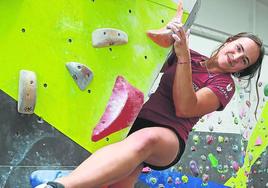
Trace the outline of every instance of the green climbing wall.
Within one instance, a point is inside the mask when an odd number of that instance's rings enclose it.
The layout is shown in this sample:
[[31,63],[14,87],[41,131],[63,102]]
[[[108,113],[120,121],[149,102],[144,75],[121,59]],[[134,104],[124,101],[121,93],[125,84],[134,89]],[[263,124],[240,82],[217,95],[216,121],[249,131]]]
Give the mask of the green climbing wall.
[[[120,74],[130,83],[142,91],[146,96],[165,59],[168,49],[164,49],[157,46],[146,37],[145,31],[149,29],[157,29],[164,26],[171,17],[175,15],[177,4],[170,0],[157,1],[141,0],[115,0],[111,1],[103,0],[56,0],[52,1],[29,0],[0,1],[0,15],[1,19],[0,26],[0,60],[1,64],[0,89],[15,99],[18,100],[18,91],[19,71],[23,69],[34,71],[37,76],[37,100],[35,113],[63,133],[88,150],[92,152],[106,144],[120,140],[126,135],[127,129],[118,132],[98,142],[91,142],[92,131],[102,115],[111,94],[116,77]],[[94,49],[91,44],[91,34],[95,29],[106,27],[115,28],[125,31],[129,38],[129,43],[125,45]],[[66,62],[77,62],[87,65],[94,73],[94,79],[85,91],[80,91],[65,67]]]
[[[233,186],[237,187],[246,188],[247,184],[246,184],[248,176],[251,172],[251,168],[254,164],[258,158],[266,149],[268,145],[268,131],[267,133],[268,127],[268,104],[266,101],[266,103],[259,118],[259,120],[256,125],[248,142],[248,145],[246,150],[245,161],[243,165],[237,173],[235,177],[230,178],[226,183],[225,185],[229,186]],[[261,139],[261,143],[256,143],[257,139]]]

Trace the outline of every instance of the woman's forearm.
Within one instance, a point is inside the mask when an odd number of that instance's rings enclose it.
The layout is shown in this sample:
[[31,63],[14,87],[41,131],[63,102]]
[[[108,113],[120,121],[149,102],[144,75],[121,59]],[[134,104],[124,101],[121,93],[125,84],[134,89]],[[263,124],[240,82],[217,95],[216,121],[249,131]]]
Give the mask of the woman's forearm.
[[185,60],[177,60],[179,61],[177,64],[175,76],[173,86],[173,99],[176,111],[176,115],[180,117],[188,117],[192,109],[193,109],[197,102],[197,98],[192,84],[192,73],[191,64],[189,59]]

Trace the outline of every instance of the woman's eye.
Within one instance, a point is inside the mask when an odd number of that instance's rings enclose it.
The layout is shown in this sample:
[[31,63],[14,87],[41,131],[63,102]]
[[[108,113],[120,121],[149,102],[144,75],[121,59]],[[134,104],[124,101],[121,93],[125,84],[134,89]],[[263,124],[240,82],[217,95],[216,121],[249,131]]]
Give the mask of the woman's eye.
[[241,51],[241,47],[237,45],[237,49],[239,53]]

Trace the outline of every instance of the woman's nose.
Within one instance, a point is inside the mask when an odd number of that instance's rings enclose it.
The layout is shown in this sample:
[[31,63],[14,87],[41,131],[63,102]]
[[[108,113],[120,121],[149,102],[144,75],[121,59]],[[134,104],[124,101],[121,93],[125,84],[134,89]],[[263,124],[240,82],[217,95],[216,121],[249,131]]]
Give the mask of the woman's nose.
[[238,52],[234,54],[234,60],[239,61],[237,60],[241,60],[244,56],[244,53],[242,52]]

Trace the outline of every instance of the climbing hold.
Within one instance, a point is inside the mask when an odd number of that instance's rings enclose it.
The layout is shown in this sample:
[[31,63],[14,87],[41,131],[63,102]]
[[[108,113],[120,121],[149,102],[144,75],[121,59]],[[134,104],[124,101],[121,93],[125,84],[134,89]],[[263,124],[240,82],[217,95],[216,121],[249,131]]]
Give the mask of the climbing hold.
[[114,87],[112,91],[112,94],[106,107],[105,111],[96,127],[94,128],[92,136],[92,141],[97,141],[115,132],[127,127],[127,126],[131,125],[136,118],[142,106],[144,101],[144,97],[143,93],[134,87],[125,80],[122,76],[117,76]]
[[218,136],[218,141],[219,143],[223,143],[224,141],[224,137],[220,136]]
[[250,108],[251,107],[251,103],[248,99],[246,102],[246,105]]
[[26,70],[22,70],[20,71],[19,84],[18,105],[18,112],[24,114],[33,114],[36,102],[36,87],[37,83],[36,79],[36,75],[34,72]]
[[238,123],[238,118],[236,116],[234,119],[234,123],[236,126],[239,122]]
[[[155,30],[151,30],[147,31],[147,36],[153,41],[157,44],[162,47],[168,47],[172,45],[174,40],[172,36],[173,32],[168,28],[161,28],[163,29]],[[199,11],[201,4],[201,0],[197,0],[189,15],[187,20],[186,21],[183,26],[183,27],[186,32],[192,25],[193,24],[196,17],[198,11]],[[177,11],[177,15],[176,16],[173,20],[179,22],[180,22],[183,14],[183,9],[181,1],[180,1],[178,5]]]
[[93,78],[93,74],[91,70],[86,66],[82,64],[75,62],[68,62],[67,64],[66,62],[66,67],[74,80],[78,86],[80,90],[85,90],[88,85],[92,80]]
[[207,135],[206,138],[207,144],[212,144],[213,140],[214,140],[212,135]]
[[153,177],[152,176],[149,180],[150,183],[155,184],[157,183],[157,178]]
[[208,160],[206,159],[208,158],[204,155],[201,155],[201,159],[204,161]]
[[239,148],[238,145],[232,145],[232,150],[235,152],[237,152]]
[[212,167],[217,167],[218,163],[218,161],[216,157],[211,153],[210,154],[209,152],[208,157],[211,163]]
[[191,151],[196,151],[197,148],[195,146],[191,146]]
[[191,160],[189,164],[190,171],[192,172],[193,176],[197,177],[199,175],[199,171],[198,166],[196,162],[197,161]]
[[238,162],[234,161],[232,163],[232,167],[236,173],[238,171],[240,167],[239,166]]
[[268,84],[266,84],[264,88],[264,94],[267,98],[268,94]]
[[207,185],[209,180],[209,175],[207,174],[203,174],[202,177],[202,181],[203,185]]
[[219,116],[218,118],[218,124],[221,124],[222,122],[222,120]]
[[258,87],[261,87],[262,86],[262,82],[258,82]]
[[219,154],[220,153],[222,152],[222,148],[219,146],[217,146],[216,150]]
[[223,168],[223,173],[227,173],[229,170],[229,166],[228,165],[224,165]]
[[[260,161],[259,159],[256,163],[256,165],[261,165],[262,163],[261,159]],[[260,172],[260,171],[259,170],[259,172]]]
[[172,177],[169,176],[167,179],[167,183],[171,184],[172,182],[173,184],[173,180]]
[[226,178],[227,177],[223,174],[221,174],[220,178],[223,182]]
[[203,169],[204,171],[203,166],[199,166],[199,169],[200,173],[203,173]]
[[97,48],[110,46],[113,45],[119,45],[126,44],[128,41],[128,35],[123,31],[113,28],[99,28],[101,29],[96,29],[92,34],[92,46]]
[[209,125],[209,131],[213,132],[212,131],[214,130],[214,126],[213,125]]
[[182,172],[183,171],[183,167],[181,166],[179,166],[178,169],[179,172]]
[[217,171],[220,173],[223,173],[223,167],[220,163],[217,167]]
[[[146,33],[149,38],[154,42],[160,46],[166,48],[171,46],[174,42],[174,40],[172,36],[172,30],[169,28],[165,28],[167,27],[156,30],[148,30]],[[183,10],[182,1],[179,1],[177,9],[177,11],[176,16],[173,18],[173,22],[174,21],[180,22],[182,18],[183,12]]]
[[176,177],[175,180],[175,184],[181,184],[180,178],[178,177]]
[[149,173],[153,170],[152,169],[148,167],[144,167],[142,170],[142,173]]
[[165,188],[164,184],[160,184],[159,183],[158,188]]
[[200,142],[200,139],[198,135],[194,135],[193,138],[194,143],[197,144]]
[[224,140],[225,143],[228,143],[229,142],[229,138],[227,137],[225,137]]
[[189,180],[187,176],[185,175],[184,174],[181,178],[183,183],[188,183]]
[[44,123],[44,119],[43,121],[42,117],[40,117],[37,119],[37,123],[41,124]]
[[259,146],[262,145],[262,141],[260,137],[261,136],[258,136],[255,142],[255,146]]

